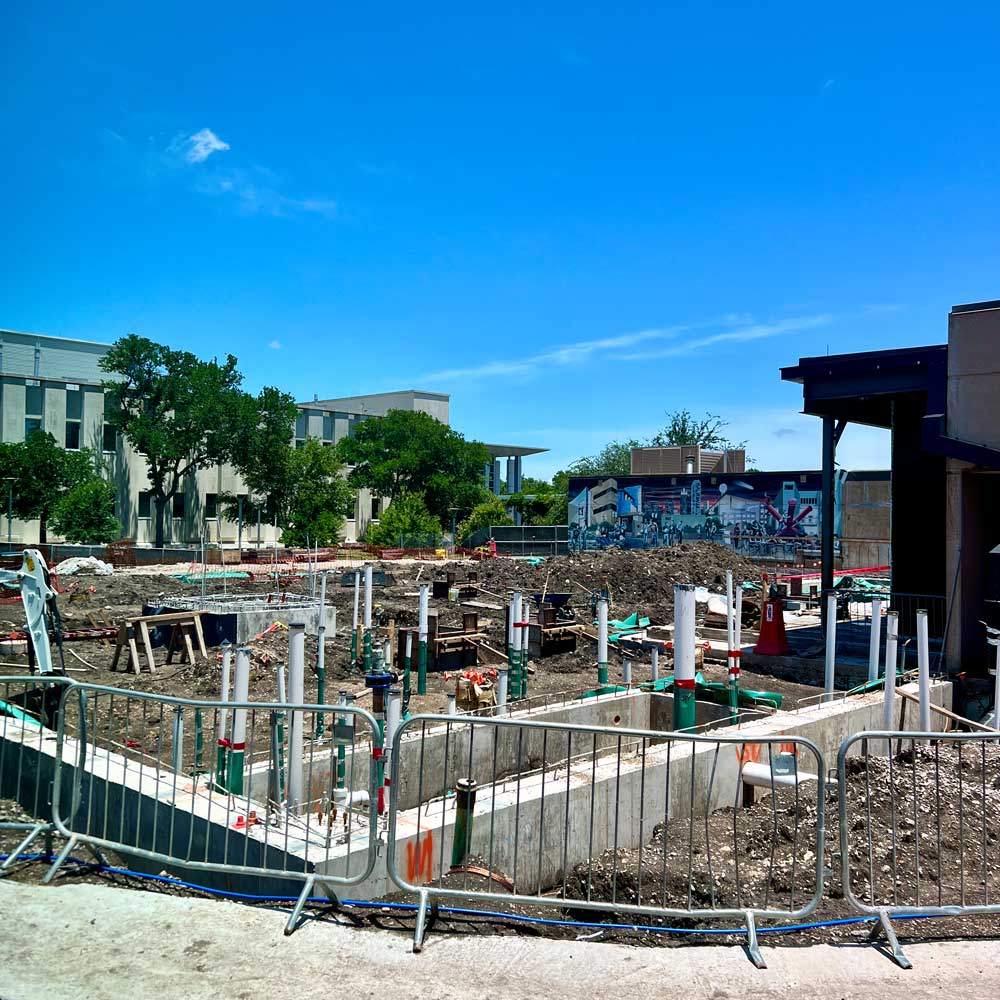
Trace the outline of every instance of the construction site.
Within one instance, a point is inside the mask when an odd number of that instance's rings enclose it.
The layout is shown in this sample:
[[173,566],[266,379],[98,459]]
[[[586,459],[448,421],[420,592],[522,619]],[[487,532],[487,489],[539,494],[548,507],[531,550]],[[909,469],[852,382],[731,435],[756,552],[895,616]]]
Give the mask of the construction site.
[[419,952],[429,934],[459,932],[471,919],[500,934],[526,933],[663,946],[724,932],[736,936],[758,968],[765,965],[758,938],[780,928],[815,941],[862,940],[875,926],[898,965],[910,965],[893,919],[933,914],[963,934],[992,934],[1000,885],[997,721],[942,669],[942,635],[925,610],[893,597],[887,574],[837,575],[834,589],[821,593],[818,564],[766,565],[704,540],[637,552],[613,550],[546,557],[411,558],[346,549],[265,564],[164,566],[160,571],[88,564],[50,573],[40,552],[28,548],[7,580],[0,701],[0,847],[4,878],[58,885],[90,882],[176,894],[288,901],[287,935],[308,919],[349,919],[365,927],[406,929]]

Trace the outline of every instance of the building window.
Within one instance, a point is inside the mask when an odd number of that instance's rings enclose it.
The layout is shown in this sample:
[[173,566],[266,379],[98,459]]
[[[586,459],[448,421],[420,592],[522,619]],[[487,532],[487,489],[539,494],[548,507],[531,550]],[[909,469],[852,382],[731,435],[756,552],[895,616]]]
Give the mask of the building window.
[[75,450],[80,449],[82,410],[82,394],[77,386],[74,390],[67,386],[66,397],[66,413],[65,448]]
[[172,498],[172,517],[176,519],[182,519],[185,515],[185,497],[183,493],[175,493]]
[[41,358],[41,348],[36,346],[34,350],[34,362],[33,373],[35,377],[40,376]]
[[117,433],[114,427],[109,424],[104,424],[102,438],[102,450],[106,452],[115,453],[117,446]]
[[381,499],[377,497],[371,497],[371,520],[375,521],[379,520],[381,507]]
[[80,446],[80,422],[67,420],[65,430],[65,448],[69,450],[79,450]]
[[42,429],[42,422],[40,418],[29,417],[25,419],[25,438],[34,431]]
[[206,493],[205,497],[204,510],[206,519],[216,519],[218,516],[218,495],[214,493]]
[[295,426],[295,437],[301,439],[307,436],[308,419],[307,414],[303,411],[299,411],[296,417]]
[[38,382],[28,381],[25,387],[25,413],[24,432],[26,437],[33,431],[42,429],[44,408],[44,389]]
[[322,435],[324,442],[332,442],[334,439],[334,419],[333,414],[326,411],[323,415],[323,428]]
[[138,495],[138,517],[148,519],[151,517],[152,502],[152,495],[150,491],[140,491]]

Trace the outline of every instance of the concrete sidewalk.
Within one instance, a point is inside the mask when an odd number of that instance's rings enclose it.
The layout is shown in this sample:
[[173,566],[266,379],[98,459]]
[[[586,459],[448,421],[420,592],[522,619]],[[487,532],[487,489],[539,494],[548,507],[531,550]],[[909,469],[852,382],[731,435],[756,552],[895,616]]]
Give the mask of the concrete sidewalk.
[[0,999],[9,1000],[221,998],[295,1000],[388,996],[396,1000],[423,1000],[545,997],[575,999],[597,996],[642,1000],[677,994],[685,998],[794,997],[798,1000],[864,997],[918,999],[948,992],[969,1000],[994,1000],[1000,993],[1000,940],[939,942],[905,946],[915,968],[905,973],[872,947],[849,946],[763,947],[769,969],[756,971],[739,946],[652,949],[585,942],[557,942],[521,937],[447,937],[430,933],[423,955],[411,955],[408,935],[310,923],[285,939],[282,914],[227,902],[176,897],[87,885],[40,887],[5,881],[0,886]]

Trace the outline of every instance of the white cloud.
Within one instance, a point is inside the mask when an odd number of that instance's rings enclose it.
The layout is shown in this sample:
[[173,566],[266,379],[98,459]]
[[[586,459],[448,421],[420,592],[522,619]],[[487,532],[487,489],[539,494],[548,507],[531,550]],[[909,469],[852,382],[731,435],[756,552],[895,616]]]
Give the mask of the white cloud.
[[[706,348],[725,342],[742,342],[776,336],[784,333],[805,330],[829,323],[833,317],[829,314],[798,317],[767,324],[756,324],[745,314],[733,313],[716,319],[645,330],[572,343],[524,358],[507,360],[496,359],[475,367],[446,369],[421,375],[420,381],[452,381],[477,377],[528,376],[547,368],[577,366],[595,359],[620,362],[633,362],[695,353]],[[683,333],[691,334],[706,327],[734,325],[738,327],[677,342]],[[623,348],[671,341],[668,346],[658,346],[652,349],[623,352]]]
[[192,164],[202,163],[214,153],[229,150],[231,145],[221,140],[210,128],[205,128],[189,137],[186,141],[188,148],[185,154],[187,161]]
[[272,340],[267,343],[268,348],[272,349],[277,351],[282,349],[282,344],[277,340]]
[[331,199],[316,197],[297,198],[284,194],[279,188],[280,180],[269,170],[259,167],[250,169],[232,168],[215,171],[199,179],[198,188],[202,193],[215,196],[226,195],[234,196],[238,200],[241,210],[249,214],[257,214],[285,217],[301,213],[320,215],[332,219],[337,213],[337,203]]

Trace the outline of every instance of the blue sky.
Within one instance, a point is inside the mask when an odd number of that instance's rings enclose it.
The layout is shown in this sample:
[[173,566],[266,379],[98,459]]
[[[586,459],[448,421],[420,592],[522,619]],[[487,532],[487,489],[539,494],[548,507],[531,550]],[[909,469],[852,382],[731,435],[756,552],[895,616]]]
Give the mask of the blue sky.
[[[996,72],[1000,14],[994,4],[720,3],[471,5],[357,4],[29,4],[17,0],[0,15],[0,209],[0,327],[108,341],[131,331],[206,355],[236,353],[251,388],[276,383],[302,399],[413,386],[452,394],[452,424],[471,437],[552,448],[525,470],[545,475],[612,438],[650,435],[676,407],[722,413],[765,469],[818,466],[819,421],[799,415],[800,389],[780,382],[777,369],[804,355],[943,342],[951,304],[1000,297],[1000,79]],[[841,442],[841,459],[850,468],[887,462],[886,434],[851,426]]]

